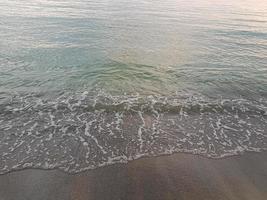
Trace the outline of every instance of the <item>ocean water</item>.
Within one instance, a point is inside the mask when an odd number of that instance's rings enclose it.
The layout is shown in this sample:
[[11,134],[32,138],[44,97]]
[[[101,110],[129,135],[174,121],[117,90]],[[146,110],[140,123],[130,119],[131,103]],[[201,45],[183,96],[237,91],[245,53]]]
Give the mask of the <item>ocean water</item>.
[[259,152],[267,149],[267,3],[263,0],[167,0],[163,1],[155,0],[42,0],[14,1],[0,0],[0,174],[24,168],[59,169],[70,173],[74,173],[115,163],[124,163],[145,156],[155,156],[183,152],[197,154],[212,158],[221,158],[233,155],[240,155],[247,151]]

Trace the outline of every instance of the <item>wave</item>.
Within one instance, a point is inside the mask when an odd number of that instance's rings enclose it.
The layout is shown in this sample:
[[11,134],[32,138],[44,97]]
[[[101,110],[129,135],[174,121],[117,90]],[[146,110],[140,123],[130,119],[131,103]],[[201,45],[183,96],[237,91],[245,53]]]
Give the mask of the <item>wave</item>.
[[241,154],[246,151],[262,151],[267,149],[267,101],[263,99],[256,101],[245,99],[209,99],[197,94],[176,94],[171,96],[143,95],[112,95],[102,91],[91,91],[87,92],[63,93],[57,96],[45,96],[41,94],[21,95],[12,96],[0,104],[0,160],[0,175],[15,170],[27,168],[59,169],[69,173],[74,173],[115,163],[124,163],[145,156],[153,156],[169,154],[176,152],[185,152],[202,155],[212,158],[221,158],[227,156]]

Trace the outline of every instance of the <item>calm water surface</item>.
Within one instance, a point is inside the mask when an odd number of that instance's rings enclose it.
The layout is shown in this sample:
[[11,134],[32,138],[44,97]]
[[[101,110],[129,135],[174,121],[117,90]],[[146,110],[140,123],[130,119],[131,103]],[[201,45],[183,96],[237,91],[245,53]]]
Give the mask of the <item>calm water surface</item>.
[[153,0],[66,0],[42,0],[14,1],[0,0],[0,173],[29,167],[40,168],[57,168],[72,173],[114,163],[126,162],[144,156],[151,156],[182,152],[199,154],[213,158],[218,158],[242,153],[246,151],[261,151],[267,149],[267,2],[263,0],[186,0],[169,0],[163,1]]

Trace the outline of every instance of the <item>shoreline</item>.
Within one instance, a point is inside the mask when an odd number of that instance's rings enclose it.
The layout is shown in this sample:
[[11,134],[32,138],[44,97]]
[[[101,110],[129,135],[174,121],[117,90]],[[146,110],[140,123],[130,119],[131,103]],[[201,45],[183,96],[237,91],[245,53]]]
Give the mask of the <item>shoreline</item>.
[[246,151],[242,152],[239,154],[231,154],[219,157],[212,157],[205,155],[197,153],[188,152],[184,151],[178,152],[169,153],[156,155],[143,155],[139,157],[128,160],[125,162],[116,162],[98,166],[94,168],[82,169],[81,171],[73,172],[68,172],[58,167],[51,168],[33,167],[27,167],[16,169],[14,169],[5,173],[0,173],[0,177],[5,175],[23,171],[31,170],[52,171],[57,171],[64,174],[72,176],[72,175],[76,175],[90,171],[92,171],[110,167],[114,165],[126,165],[130,164],[139,160],[149,160],[155,158],[155,159],[163,157],[171,157],[176,155],[177,154],[188,155],[210,160],[221,160],[243,156],[247,154],[267,154],[267,150],[263,149],[265,150],[255,151]]
[[251,152],[247,152],[242,155],[229,157],[218,159],[213,159],[197,155],[182,153],[176,153],[171,155],[152,157],[146,157],[135,160],[125,164],[115,164],[81,172],[76,174],[70,174],[57,170],[27,169],[11,172],[0,176],[0,196],[5,200],[19,200],[68,199],[135,199],[202,199],[248,199],[263,200],[267,198],[267,151],[259,153]]

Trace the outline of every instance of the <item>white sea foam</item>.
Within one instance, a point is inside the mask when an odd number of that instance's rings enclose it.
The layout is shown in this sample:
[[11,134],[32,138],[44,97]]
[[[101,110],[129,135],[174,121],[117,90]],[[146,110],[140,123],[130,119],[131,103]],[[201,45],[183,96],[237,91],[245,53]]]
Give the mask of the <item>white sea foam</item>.
[[172,96],[155,96],[129,95],[113,96],[102,91],[74,93],[63,94],[55,99],[50,99],[39,94],[13,96],[12,100],[1,104],[0,121],[1,134],[0,139],[0,174],[14,170],[26,168],[37,168],[50,169],[57,168],[70,173],[74,173],[116,163],[124,163],[145,156],[153,156],[169,154],[176,152],[184,152],[202,155],[213,158],[221,158],[227,156],[241,154],[246,151],[260,152],[267,149],[267,126],[266,109],[267,102],[263,100],[258,102],[242,99],[208,99],[198,95],[187,96],[179,94]]

